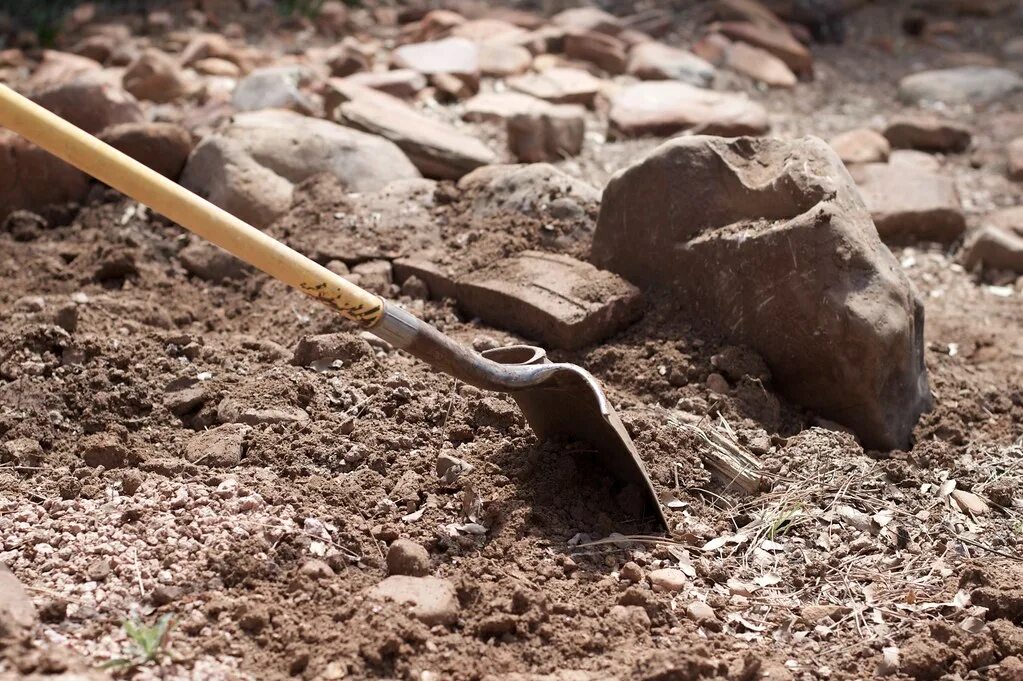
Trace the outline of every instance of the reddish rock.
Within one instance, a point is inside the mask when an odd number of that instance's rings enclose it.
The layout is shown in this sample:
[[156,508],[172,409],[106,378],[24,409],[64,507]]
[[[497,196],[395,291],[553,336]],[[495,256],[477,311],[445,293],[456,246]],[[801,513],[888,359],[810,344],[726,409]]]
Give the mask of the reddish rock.
[[551,106],[547,111],[531,113],[521,113],[507,118],[507,127],[509,148],[516,159],[523,162],[535,162],[561,160],[579,154],[583,146],[585,127],[584,108],[574,105]]
[[564,53],[568,58],[591,62],[608,73],[615,74],[620,74],[625,72],[627,57],[626,45],[620,40],[607,34],[594,31],[570,32],[564,38]]
[[79,79],[38,93],[32,98],[40,105],[89,133],[95,134],[112,125],[142,122],[144,117],[138,102],[133,96],[111,85]]
[[501,122],[517,115],[539,113],[550,110],[554,105],[546,101],[526,94],[515,92],[487,92],[478,94],[465,103],[463,117],[466,121],[481,122]]
[[891,151],[889,142],[885,137],[876,131],[864,128],[860,128],[841,133],[830,140],[829,143],[844,163],[849,164],[859,163],[882,162],[887,161]]
[[212,32],[198,35],[191,39],[180,54],[179,59],[182,66],[190,66],[201,59],[212,58],[224,59],[236,64],[244,71],[246,66],[237,49],[232,46],[226,37]]
[[0,129],[0,220],[4,219],[11,213],[18,210],[26,210],[36,213],[43,212],[48,206],[80,201],[84,199],[89,189],[89,178],[83,173],[10,131]]
[[436,41],[402,45],[393,51],[391,57],[392,65],[398,68],[406,68],[415,70],[425,75],[444,73],[459,77],[474,90],[478,87],[480,71],[478,45],[467,39],[454,37]]
[[232,78],[238,78],[241,74],[241,70],[236,64],[227,60],[215,57],[209,57],[195,62],[192,66],[196,72],[205,75]]
[[437,40],[449,36],[452,29],[466,22],[465,18],[456,12],[442,9],[437,9],[429,12],[419,20],[418,25],[414,26],[414,31],[410,36],[410,42],[423,42]]
[[715,73],[714,66],[692,53],[657,42],[645,42],[634,47],[629,54],[627,73],[643,80],[678,80],[695,86],[706,87],[712,83]]
[[103,66],[93,59],[55,50],[44,50],[39,64],[25,83],[25,91],[32,93],[39,92],[67,84],[84,74],[101,70]]
[[797,77],[784,62],[765,50],[750,45],[744,42],[734,42],[728,48],[725,58],[725,65],[735,71],[772,87],[793,88],[797,83]]
[[340,105],[338,109],[339,120],[354,128],[378,135],[393,142],[406,153],[412,162],[424,176],[437,179],[456,179],[475,168],[496,162],[497,157],[485,144],[445,123],[429,118],[409,107],[399,100],[382,93],[377,93],[372,97],[357,97]]
[[925,170],[919,170],[908,165],[871,163],[855,166],[849,169],[857,183],[858,189],[880,235],[887,243],[902,244],[927,241],[951,243],[958,239],[965,230],[965,219],[953,179]]
[[679,313],[724,335],[731,342],[754,348],[765,359],[777,388],[791,400],[853,429],[866,447],[879,449],[906,448],[918,416],[930,403],[923,357],[923,307],[894,256],[879,239],[853,182],[837,155],[822,140],[726,139],[696,136],[671,139],[639,162],[616,174],[605,188],[591,252],[592,261],[644,287],[671,292]]
[[130,64],[124,74],[123,79],[124,89],[139,99],[163,103],[173,101],[185,95],[188,89],[187,84],[176,61],[161,51],[154,49],[147,49]]
[[487,322],[537,340],[547,346],[562,349],[576,349],[606,339],[642,316],[643,306],[638,289],[619,277],[565,255],[527,251],[512,258],[505,259],[473,273],[458,282],[457,297],[460,306]]
[[947,121],[931,116],[899,116],[892,120],[883,133],[892,147],[937,152],[962,152],[969,147],[972,137],[970,128],[952,121]]
[[[403,99],[412,99],[427,86],[427,81],[425,76],[419,72],[411,69],[395,69],[391,71],[358,73],[347,77],[346,82],[375,90]],[[330,104],[325,102],[331,111]]]
[[609,120],[611,130],[616,134],[626,137],[649,135],[667,136],[685,130],[723,136],[756,135],[765,133],[769,127],[766,112],[762,106],[739,94],[705,90],[681,82],[669,81],[648,81],[625,87],[612,98]]
[[127,123],[108,128],[99,136],[102,140],[165,176],[177,180],[192,149],[192,137],[183,127],[170,123]]
[[724,22],[714,26],[718,31],[733,40],[745,42],[765,50],[781,60],[797,75],[805,77],[812,74],[812,56],[806,47],[793,37],[788,30],[776,30],[746,22]]
[[602,82],[587,72],[580,69],[564,67],[554,67],[539,73],[530,73],[508,79],[508,86],[512,89],[556,104],[581,104],[593,107],[594,100],[601,87]]
[[244,452],[246,437],[251,430],[250,426],[239,423],[227,423],[206,431],[200,432],[190,438],[185,445],[184,452],[184,458],[192,463],[221,468],[233,468],[239,464]]

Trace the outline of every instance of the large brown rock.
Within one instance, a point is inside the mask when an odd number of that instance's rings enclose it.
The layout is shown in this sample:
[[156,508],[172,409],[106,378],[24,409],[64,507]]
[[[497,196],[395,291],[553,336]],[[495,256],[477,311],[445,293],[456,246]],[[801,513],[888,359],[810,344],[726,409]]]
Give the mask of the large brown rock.
[[458,282],[456,297],[462,307],[485,321],[535,339],[548,346],[563,349],[576,349],[607,338],[642,316],[643,307],[639,290],[613,273],[599,270],[591,265],[560,254],[526,251],[514,257],[502,260],[472,274]]
[[612,131],[624,137],[651,135],[667,136],[682,131],[688,131],[727,136],[764,134],[769,128],[766,109],[741,94],[706,90],[678,81],[647,81],[625,87],[613,97],[609,117],[609,123]]
[[667,141],[644,159],[615,175],[605,189],[592,248],[592,261],[644,287],[673,291],[683,314],[713,332],[756,350],[768,362],[778,388],[790,399],[853,429],[866,447],[878,449],[906,448],[919,414],[930,406],[930,398],[923,358],[923,307],[895,258],[881,242],[851,177],[833,150],[823,140],[733,139],[696,136]]
[[50,205],[83,200],[89,189],[89,178],[83,173],[10,131],[0,129],[0,221],[16,210],[27,210],[38,213]]
[[957,240],[965,230],[966,224],[958,193],[952,179],[906,162],[872,163],[854,166],[850,170],[879,233],[886,242],[900,244],[928,241],[951,243]]

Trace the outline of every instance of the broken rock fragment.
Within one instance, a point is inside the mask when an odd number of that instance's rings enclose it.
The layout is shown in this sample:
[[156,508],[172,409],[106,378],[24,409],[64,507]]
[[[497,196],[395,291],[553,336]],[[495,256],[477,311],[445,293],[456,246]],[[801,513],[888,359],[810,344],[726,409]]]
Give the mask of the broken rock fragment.
[[683,314],[728,339],[756,350],[768,364],[777,386],[789,398],[853,429],[866,447],[878,449],[906,448],[919,414],[930,406],[930,398],[923,358],[923,307],[895,258],[879,239],[854,183],[835,152],[821,140],[727,139],[698,136],[667,141],[644,159],[616,174],[605,189],[592,249],[592,261],[644,287],[673,291]]
[[541,73],[530,73],[508,79],[508,86],[513,90],[556,104],[581,104],[593,107],[594,100],[603,82],[584,70],[568,67],[554,67],[545,70]]
[[865,164],[854,167],[850,170],[879,233],[886,242],[902,244],[923,241],[950,243],[959,238],[965,229],[965,219],[958,194],[951,178],[901,163]]
[[643,310],[639,290],[620,277],[564,255],[527,251],[514,257],[502,260],[459,281],[456,295],[461,306],[484,321],[515,331],[551,347],[563,349],[576,349],[607,338],[639,318]]
[[690,52],[653,41],[638,44],[630,51],[626,72],[642,80],[676,80],[700,87],[708,87],[713,81],[715,74],[714,66]]
[[454,585],[446,579],[428,576],[420,576],[392,575],[383,580],[369,591],[369,598],[376,600],[389,600],[408,607],[412,616],[428,625],[451,625],[458,619],[459,605]]
[[839,156],[842,161],[847,164],[877,162],[887,161],[891,152],[891,146],[888,140],[881,134],[871,129],[859,128],[842,133],[831,139],[829,143]]
[[509,148],[517,160],[527,162],[552,161],[578,155],[583,147],[585,128],[583,108],[572,105],[552,106],[547,111],[540,113],[522,113],[509,118],[507,124]]
[[972,136],[969,128],[961,124],[932,117],[920,116],[903,116],[893,119],[883,133],[893,148],[940,152],[962,152],[970,145]]

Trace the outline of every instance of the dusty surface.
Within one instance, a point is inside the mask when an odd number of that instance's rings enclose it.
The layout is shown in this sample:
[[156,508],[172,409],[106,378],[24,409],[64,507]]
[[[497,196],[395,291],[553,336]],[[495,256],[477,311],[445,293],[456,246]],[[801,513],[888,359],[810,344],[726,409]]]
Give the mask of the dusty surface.
[[[70,219],[0,235],[0,556],[29,591],[41,621],[0,652],[0,674],[9,677],[96,668],[127,648],[123,620],[173,618],[165,655],[128,673],[140,678],[272,678],[528,679],[606,679],[865,679],[880,671],[898,679],[1023,679],[1023,447],[1023,283],[1008,277],[978,278],[957,265],[954,246],[901,248],[895,254],[925,301],[927,366],[936,404],[916,428],[910,452],[866,453],[853,438],[778,398],[758,356],[722,344],[673,315],[670,301],[651,297],[645,318],[605,343],[555,357],[583,364],[601,380],[635,439],[674,526],[669,538],[649,538],[650,525],[622,512],[610,481],[578,446],[536,443],[510,399],[460,386],[402,354],[372,345],[325,309],[251,270],[215,285],[187,273],[179,254],[191,242],[180,230],[113,192],[97,188]],[[391,258],[431,248],[449,267],[464,272],[530,248],[587,257],[595,207],[571,218],[480,213],[471,193],[446,182],[412,196],[438,232],[380,230],[369,209],[332,180],[316,178],[296,186],[297,205],[269,230],[322,261]],[[895,84],[903,74],[968,58],[1000,60],[999,45],[1020,30],[1019,20],[957,18],[955,34],[936,47],[904,37],[894,9],[869,7],[850,18],[846,44],[814,47],[816,79],[788,91],[760,91],[737,76],[722,74],[767,107],[776,134],[830,136],[896,113]],[[974,152],[941,159],[941,173],[955,179],[971,230],[988,210],[1020,203],[1023,191],[1005,178],[998,151],[1023,129],[1017,96],[979,111],[955,108],[944,113],[974,129]],[[431,593],[430,607],[446,610],[426,625],[407,607],[372,596],[386,576],[388,546],[402,537],[428,549],[429,574],[449,581],[455,593]],[[582,155],[557,165],[597,186],[657,141],[604,142],[596,113]],[[521,339],[462,316],[450,302],[399,297],[409,308],[459,340],[485,347]],[[747,496],[715,479],[703,461],[712,440],[740,447],[761,462],[764,491]],[[301,367],[290,360],[303,337],[344,332],[329,361]],[[691,39],[698,13],[685,8],[669,41]],[[358,248],[330,226],[363,218]],[[472,466],[460,475],[437,475],[441,457],[456,457]],[[652,590],[644,574],[666,568],[668,588]],[[252,44],[280,50],[277,37],[251,33]]]

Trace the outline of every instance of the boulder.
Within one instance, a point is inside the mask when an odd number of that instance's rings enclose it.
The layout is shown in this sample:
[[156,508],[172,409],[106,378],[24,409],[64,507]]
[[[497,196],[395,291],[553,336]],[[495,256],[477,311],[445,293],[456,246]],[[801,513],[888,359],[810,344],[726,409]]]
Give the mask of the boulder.
[[857,183],[859,191],[882,239],[892,244],[906,244],[924,240],[950,244],[957,240],[965,230],[965,219],[957,190],[952,179],[926,169],[922,170],[905,163],[872,163],[854,166],[850,170]]
[[608,124],[613,132],[624,137],[651,135],[665,136],[684,131],[726,136],[757,135],[765,133],[769,127],[766,110],[759,104],[740,94],[705,90],[677,81],[647,81],[624,87],[612,98]]
[[513,90],[556,104],[581,104],[592,107],[596,96],[602,85],[602,81],[584,70],[568,67],[552,67],[540,73],[529,73],[507,79],[508,86]]
[[513,156],[520,162],[535,162],[559,160],[578,155],[582,148],[585,130],[584,110],[580,107],[573,105],[552,106],[544,112],[518,114],[507,119],[508,144]]
[[954,68],[924,71],[907,76],[900,81],[898,93],[901,100],[909,105],[927,102],[940,102],[948,104],[968,104],[977,105],[989,103],[1003,98],[1009,94],[1023,88],[1023,79],[1013,71],[1002,68],[979,66],[963,66]]
[[90,180],[85,174],[12,132],[0,128],[0,220],[5,220],[13,211],[26,210],[36,213],[43,212],[48,206],[83,201],[89,190]]
[[437,179],[456,179],[477,167],[497,162],[497,157],[484,143],[443,122],[429,118],[396,99],[382,93],[372,97],[357,97],[340,105],[338,112],[339,119],[348,126],[386,138],[402,149],[424,176]]
[[472,273],[458,282],[456,297],[461,307],[484,321],[537,340],[546,346],[562,349],[576,349],[601,341],[629,325],[642,315],[643,307],[639,290],[616,275],[565,255],[527,251]]
[[188,131],[178,125],[170,123],[126,123],[108,128],[100,134],[100,139],[172,180],[177,180],[192,149],[192,139]]
[[695,136],[670,140],[611,179],[604,192],[590,257],[596,266],[614,271],[646,289],[671,291],[681,314],[709,331],[757,351],[768,364],[778,389],[792,400],[852,429],[868,449],[907,448],[918,415],[931,405],[923,354],[923,306],[893,255],[880,240],[853,181],[835,152],[820,139],[786,140]]
[[893,148],[912,149],[933,152],[962,152],[969,147],[972,136],[970,128],[960,124],[930,116],[899,116],[892,120],[884,131],[884,135]]
[[891,150],[890,142],[882,135],[876,131],[864,128],[859,128],[842,133],[831,139],[829,143],[844,163],[848,164],[878,162],[883,162],[888,160]]
[[239,82],[232,95],[231,102],[234,108],[240,111],[255,111],[263,109],[287,109],[308,115],[314,115],[315,106],[311,99],[299,89],[299,85],[309,78],[309,72],[302,66],[286,66],[258,69],[249,74]]
[[478,87],[480,71],[479,56],[479,45],[465,38],[451,37],[442,40],[402,45],[393,51],[391,57],[392,67],[413,69],[425,75],[442,74],[450,74],[458,77],[474,90]]
[[138,123],[144,120],[143,112],[137,100],[130,94],[110,84],[89,78],[83,77],[71,82],[55,86],[49,89],[37,92],[32,98],[35,102],[87,132],[95,135],[109,126],[125,123]]
[[158,49],[146,49],[126,69],[123,76],[124,89],[139,99],[162,103],[174,101],[187,93],[188,85],[176,60]]
[[391,575],[368,591],[368,597],[374,600],[392,601],[408,607],[410,615],[429,626],[454,624],[457,620],[460,607],[454,585],[446,579],[426,576]]
[[630,75],[645,80],[676,80],[700,87],[709,87],[713,81],[715,74],[714,66],[690,52],[660,43],[651,41],[638,44],[630,51],[626,72]]
[[359,192],[376,190],[397,179],[419,177],[419,173],[402,151],[390,141],[323,120],[313,119],[290,111],[269,110],[239,114],[221,133],[205,138],[191,154],[181,178],[182,184],[257,227],[265,227],[291,206],[293,185],[317,174],[330,173],[351,191]]

